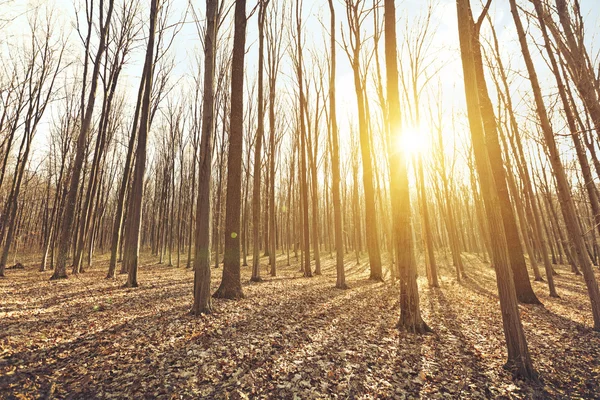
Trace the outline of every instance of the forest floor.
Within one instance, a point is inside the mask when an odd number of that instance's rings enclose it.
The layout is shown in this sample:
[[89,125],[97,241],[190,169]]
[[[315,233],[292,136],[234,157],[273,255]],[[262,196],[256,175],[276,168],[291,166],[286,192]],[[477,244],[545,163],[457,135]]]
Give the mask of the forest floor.
[[[418,337],[395,329],[399,314],[397,284],[369,282],[366,257],[360,266],[350,257],[347,262],[349,290],[335,290],[335,270],[330,255],[323,255],[323,276],[303,278],[297,265],[279,268],[275,279],[263,271],[264,283],[249,283],[250,267],[243,267],[242,281],[246,298],[238,301],[214,300],[215,313],[197,318],[188,314],[191,305],[193,272],[189,270],[157,264],[155,259],[144,254],[139,274],[140,288],[122,289],[125,276],[106,281],[107,260],[102,256],[88,272],[65,280],[49,282],[50,272],[39,273],[33,260],[22,270],[7,270],[7,277],[0,280],[0,398],[167,398],[275,398],[279,399],[346,398],[598,398],[600,394],[600,334],[592,331],[591,311],[583,279],[570,273],[567,268],[557,267],[556,285],[561,299],[549,298],[545,283],[533,282],[534,288],[544,306],[521,306],[521,314],[531,354],[541,379],[535,383],[513,380],[509,371],[502,368],[505,358],[504,338],[493,269],[473,255],[465,255],[469,279],[457,283],[450,268],[442,267],[440,289],[429,289],[423,277],[419,279],[422,315],[435,333]],[[214,290],[220,281],[221,269],[213,270]]]

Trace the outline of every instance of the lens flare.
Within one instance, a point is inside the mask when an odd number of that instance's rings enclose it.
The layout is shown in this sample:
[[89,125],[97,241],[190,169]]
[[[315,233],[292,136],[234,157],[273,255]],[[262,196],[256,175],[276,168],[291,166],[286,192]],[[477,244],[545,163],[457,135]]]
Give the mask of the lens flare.
[[414,155],[423,153],[426,149],[427,145],[426,137],[425,133],[421,130],[416,128],[407,128],[402,130],[399,136],[397,136],[396,145],[397,150],[407,155]]

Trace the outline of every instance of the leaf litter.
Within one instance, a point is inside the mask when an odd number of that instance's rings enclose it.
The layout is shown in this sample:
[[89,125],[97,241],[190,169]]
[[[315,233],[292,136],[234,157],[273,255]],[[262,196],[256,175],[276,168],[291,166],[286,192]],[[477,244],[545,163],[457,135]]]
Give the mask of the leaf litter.
[[[0,283],[0,398],[103,398],[222,399],[277,398],[321,399],[325,398],[438,399],[473,398],[594,398],[600,394],[600,334],[592,330],[591,310],[583,280],[558,265],[555,279],[560,299],[550,298],[544,282],[531,283],[544,306],[520,305],[522,319],[539,382],[516,381],[505,368],[505,347],[493,269],[473,255],[466,255],[469,278],[459,283],[454,279],[452,268],[441,267],[441,288],[429,289],[424,278],[419,278],[422,315],[435,333],[418,337],[395,329],[399,311],[397,285],[368,281],[368,261],[346,260],[348,290],[335,290],[335,264],[329,256],[323,257],[323,276],[303,278],[296,262],[287,267],[283,256],[278,262],[278,277],[272,278],[265,274],[263,283],[250,283],[250,268],[242,266],[242,280],[246,299],[235,301],[213,299],[215,313],[198,317],[190,317],[193,275],[191,270],[156,264],[150,256],[144,256],[140,273],[140,288],[122,289],[124,278],[105,280],[106,260],[101,259],[85,273],[62,281],[48,282],[50,272],[37,272],[35,262],[27,263],[24,270],[11,270]],[[213,291],[220,281],[221,269],[213,269]]]

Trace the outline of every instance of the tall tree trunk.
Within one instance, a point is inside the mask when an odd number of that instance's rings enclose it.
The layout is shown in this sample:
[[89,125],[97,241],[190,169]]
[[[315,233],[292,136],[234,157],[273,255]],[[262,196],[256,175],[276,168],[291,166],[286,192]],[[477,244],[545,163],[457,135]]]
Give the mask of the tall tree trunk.
[[362,19],[360,7],[360,2],[352,0],[345,0],[348,19],[348,24],[350,28],[350,46],[346,49],[352,66],[357,103],[358,120],[362,166],[365,209],[365,220],[366,242],[369,255],[370,279],[377,281],[383,281],[381,258],[379,243],[379,232],[377,220],[372,153],[372,139],[369,127],[369,117],[366,110],[366,89],[363,85],[363,80],[361,76],[361,47],[363,43],[361,36],[361,27]]
[[145,173],[147,140],[150,121],[150,113],[154,67],[155,30],[156,30],[157,15],[159,8],[159,0],[152,0],[150,12],[150,23],[148,41],[144,65],[145,85],[141,111],[137,146],[135,158],[135,164],[133,172],[133,179],[131,191],[130,203],[128,207],[127,227],[124,252],[126,255],[124,262],[127,262],[126,268],[128,272],[128,277],[125,287],[138,287],[137,277],[138,269],[140,240],[141,218],[144,177]]
[[[592,268],[592,264],[586,252],[583,233],[579,224],[569,184],[567,179],[547,113],[537,75],[529,51],[523,27],[519,18],[515,0],[510,0],[511,9],[516,25],[522,52],[527,69],[535,100],[537,113],[539,118],[545,144],[556,180],[558,195],[562,213],[571,239],[573,243],[576,256],[582,269],[588,292],[590,298],[595,330],[600,330],[600,291]],[[541,24],[544,24],[540,3],[533,1]]]
[[302,34],[301,5],[301,0],[296,0],[295,6],[296,24],[296,42],[297,50],[296,69],[299,88],[299,115],[300,155],[300,187],[301,197],[300,201],[302,217],[301,225],[303,242],[301,247],[303,251],[302,253],[303,257],[302,264],[305,277],[313,277],[310,262],[310,241],[308,201],[307,167],[306,163],[307,157],[306,143],[307,137],[305,118],[306,111],[305,107],[304,90],[302,45],[301,32]]
[[[420,312],[416,262],[412,237],[411,212],[408,179],[407,161],[399,151],[393,151],[390,160],[391,166],[390,186],[395,246],[395,251],[400,272],[400,319],[398,325],[401,329],[416,333],[423,333],[431,330],[422,319]],[[388,117],[389,131],[392,136],[392,142],[399,140],[400,127],[401,123],[398,81],[395,0],[384,0],[384,14],[385,50],[388,102]]]
[[498,135],[497,123],[492,103],[488,93],[484,72],[478,32],[474,32],[472,50],[478,89],[478,93],[485,138],[486,148],[497,192],[504,231],[507,243],[514,284],[518,300],[526,304],[542,304],[533,291],[529,278],[516,220],[510,198]]
[[330,132],[331,149],[332,179],[332,190],[334,221],[336,260],[336,288],[342,289],[346,289],[344,261],[342,214],[340,196],[340,164],[338,128],[337,123],[336,98],[335,94],[336,88],[336,57],[335,12],[333,0],[328,0],[331,18],[330,19],[330,31],[331,35],[330,48],[330,80],[329,84]]
[[243,134],[244,104],[244,67],[246,32],[246,0],[236,0],[235,7],[235,21],[231,81],[231,98],[229,143],[228,154],[225,230],[224,263],[222,281],[214,296],[218,298],[238,299],[244,297],[241,285],[240,256],[240,235],[241,187],[241,173]]
[[507,367],[511,368],[515,374],[527,378],[534,378],[536,374],[533,368],[520,318],[517,300],[511,268],[509,255],[502,217],[499,210],[500,205],[495,181],[492,173],[486,145],[479,95],[481,94],[480,81],[477,77],[475,54],[474,46],[480,46],[477,38],[483,15],[479,18],[477,25],[473,19],[469,0],[457,0],[458,27],[465,86],[465,95],[467,102],[467,110],[476,165],[490,231],[490,235],[495,239],[491,242],[492,259],[495,269],[505,336],[508,353]]
[[[74,223],[74,218],[82,168],[86,152],[86,145],[88,136],[91,129],[92,119],[95,104],[98,81],[101,65],[102,56],[106,48],[106,38],[110,24],[114,4],[114,0],[109,0],[109,5],[105,21],[100,21],[101,25],[99,43],[95,57],[91,80],[90,90],[87,104],[77,139],[75,153],[75,159],[68,192],[59,239],[57,261],[55,270],[50,280],[63,279],[67,277],[66,270],[66,266],[70,245],[70,240]],[[100,0],[99,8],[103,11],[104,1]]]
[[[275,187],[275,179],[276,173],[275,169],[276,161],[276,114],[275,110],[276,90],[276,86],[281,56],[281,44],[278,35],[278,27],[275,25],[277,13],[275,12],[275,16],[271,21],[268,40],[268,66],[269,88],[269,130],[270,134],[269,141],[269,152],[271,156],[269,159],[269,217],[269,231],[275,232],[276,220]],[[276,235],[270,235],[269,252],[270,276],[276,276]]]
[[211,183],[213,140],[215,135],[214,96],[215,65],[218,25],[216,21],[220,0],[206,0],[206,28],[204,42],[204,88],[202,110],[202,126],[200,148],[200,160],[198,172],[198,189],[196,213],[194,256],[194,300],[191,313],[195,315],[212,312],[212,304],[210,290],[211,272],[210,268],[211,206]]
[[[252,203],[253,227],[253,238],[252,273],[251,280],[255,282],[263,281],[260,274],[260,233],[261,183],[262,161],[261,156],[263,144],[264,128],[264,27],[266,8],[269,0],[259,0],[258,30],[259,51],[258,62],[258,123],[255,143],[254,154],[253,192]],[[264,247],[268,247],[266,243]]]

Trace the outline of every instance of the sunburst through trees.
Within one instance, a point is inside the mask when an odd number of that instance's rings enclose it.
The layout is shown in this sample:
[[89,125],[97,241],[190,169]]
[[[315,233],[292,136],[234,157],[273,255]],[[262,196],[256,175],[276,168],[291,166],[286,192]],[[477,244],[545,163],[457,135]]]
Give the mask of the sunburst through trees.
[[[513,376],[531,382],[550,375],[546,362],[536,363],[536,324],[529,316],[546,305],[552,315],[576,309],[584,316],[576,329],[600,330],[600,290],[597,282],[600,259],[600,88],[597,40],[600,6],[591,0],[510,0],[506,2],[459,0],[254,0],[138,0],[0,1],[0,274],[2,287],[28,289],[12,280],[43,276],[44,285],[60,290],[90,278],[99,270],[105,286],[124,296],[138,296],[149,281],[149,265],[157,262],[159,271],[173,269],[185,287],[186,318],[199,324],[218,320],[242,303],[249,319],[263,289],[290,301],[284,287],[292,281],[307,292],[292,301],[296,306],[326,286],[332,291],[326,307],[370,288],[382,288],[397,299],[391,309],[372,309],[370,313],[392,313],[399,338],[443,337],[447,332],[433,304],[461,289],[485,296],[496,312],[495,326],[502,329],[502,358]],[[334,327],[344,315],[327,315]],[[587,300],[574,306],[574,291]],[[321,306],[313,304],[302,312],[317,313]],[[424,386],[435,381],[418,375]],[[579,283],[565,285],[564,275]],[[369,394],[365,388],[349,395]],[[0,341],[0,356],[8,351]]]

